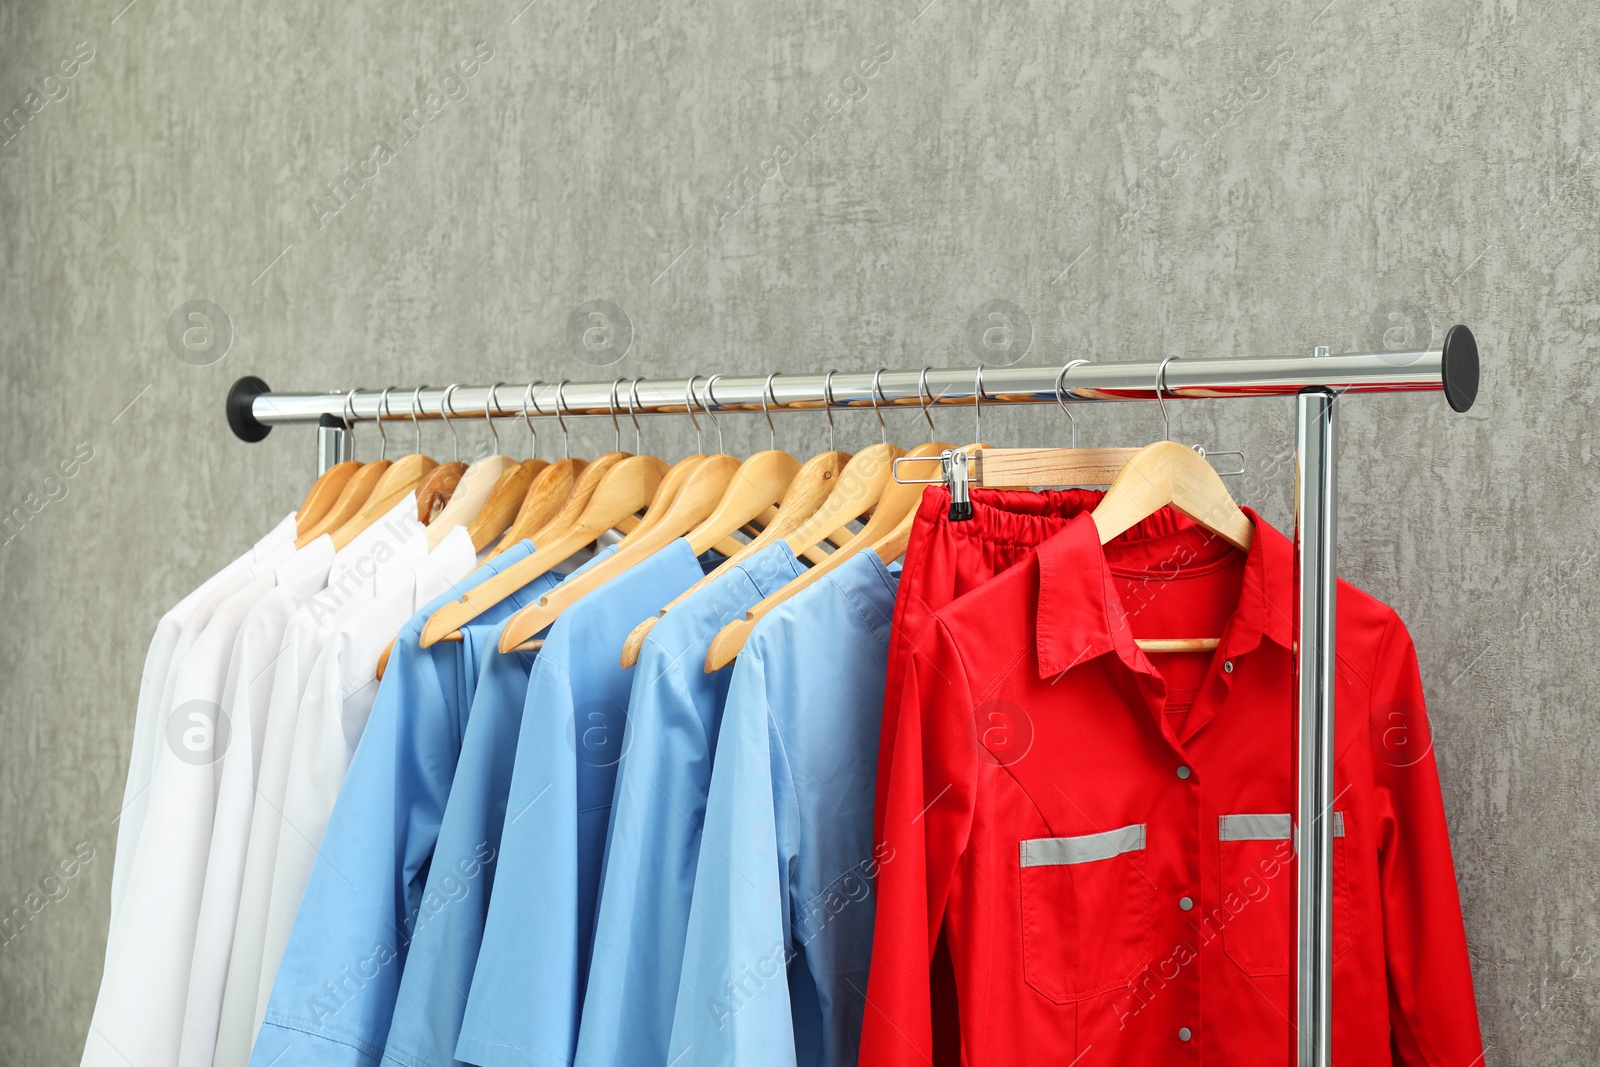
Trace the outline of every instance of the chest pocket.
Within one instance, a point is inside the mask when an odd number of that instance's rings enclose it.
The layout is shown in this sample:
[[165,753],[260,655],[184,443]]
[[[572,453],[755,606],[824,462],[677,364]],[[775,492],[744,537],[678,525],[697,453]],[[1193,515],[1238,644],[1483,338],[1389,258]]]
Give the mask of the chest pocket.
[[[1298,890],[1294,865],[1293,820],[1289,814],[1236,814],[1219,818],[1220,877],[1223,906],[1212,914],[1223,922],[1222,936],[1225,953],[1248,976],[1288,975]],[[1350,948],[1348,874],[1346,869],[1344,812],[1334,812],[1333,889],[1335,959]]]
[[1020,887],[1024,978],[1032,988],[1055,1003],[1067,1003],[1125,987],[1151,957],[1155,885],[1142,871],[1146,825],[1136,824],[1094,834],[1020,841]]

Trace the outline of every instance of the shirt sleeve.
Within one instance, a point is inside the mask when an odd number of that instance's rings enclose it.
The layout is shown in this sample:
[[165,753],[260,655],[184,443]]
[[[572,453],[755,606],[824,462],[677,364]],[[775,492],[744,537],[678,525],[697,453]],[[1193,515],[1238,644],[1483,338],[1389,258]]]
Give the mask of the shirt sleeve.
[[797,1062],[786,968],[792,956],[782,875],[794,857],[781,852],[777,829],[773,740],[767,712],[765,664],[747,652],[739,657],[732,676],[714,760],[667,1061],[723,1067],[759,1062],[774,1067],[791,1067]]
[[421,621],[413,619],[399,639],[333,812],[284,953],[251,1060],[251,1064],[372,1065],[381,1058],[408,941],[421,903],[423,884],[451,781],[460,734],[446,703],[434,652],[454,653],[455,645],[421,651],[415,642]]
[[1483,1049],[1474,998],[1469,959],[1445,815],[1414,645],[1400,618],[1391,616],[1374,680],[1371,726],[1374,738],[1380,887],[1388,975],[1391,1033],[1396,1064],[1405,1067],[1469,1067],[1482,1061]]
[[924,632],[919,647],[908,650],[910,664],[890,764],[879,861],[873,949],[860,1061],[878,1067],[921,1067],[935,1060],[931,1006],[930,969],[956,867],[970,836],[980,766],[969,740],[973,709],[959,644],[937,618]]

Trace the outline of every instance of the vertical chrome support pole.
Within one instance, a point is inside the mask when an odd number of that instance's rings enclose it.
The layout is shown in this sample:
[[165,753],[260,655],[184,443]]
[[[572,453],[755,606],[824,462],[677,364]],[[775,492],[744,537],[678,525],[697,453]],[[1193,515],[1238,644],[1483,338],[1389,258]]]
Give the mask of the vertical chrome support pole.
[[1335,394],[1325,389],[1308,389],[1297,395],[1296,567],[1298,584],[1298,863],[1296,1005],[1298,1067],[1331,1067],[1331,1045],[1333,797],[1335,749],[1335,609],[1336,453]]
[[344,422],[333,416],[325,414],[319,418],[317,441],[318,475],[322,474],[335,465],[353,458],[353,440],[352,435]]

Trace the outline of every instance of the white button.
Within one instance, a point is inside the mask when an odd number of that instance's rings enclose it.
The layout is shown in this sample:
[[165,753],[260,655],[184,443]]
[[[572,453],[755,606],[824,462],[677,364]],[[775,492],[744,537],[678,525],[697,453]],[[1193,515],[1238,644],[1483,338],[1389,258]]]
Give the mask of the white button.
[[1191,910],[1194,906],[1191,898],[1186,896],[1180,898],[1179,903],[1180,908],[1185,911]]
[[1191,776],[1191,771],[1189,767],[1185,765],[1180,765],[1175,772],[1180,779],[1187,779]]
[[1225,673],[1233,674],[1234,666],[1232,660],[1226,660],[1223,666]]
[[1186,1027],[1179,1029],[1178,1034],[1179,1039],[1186,1042],[1190,1040],[1192,1035],[1190,1029]]

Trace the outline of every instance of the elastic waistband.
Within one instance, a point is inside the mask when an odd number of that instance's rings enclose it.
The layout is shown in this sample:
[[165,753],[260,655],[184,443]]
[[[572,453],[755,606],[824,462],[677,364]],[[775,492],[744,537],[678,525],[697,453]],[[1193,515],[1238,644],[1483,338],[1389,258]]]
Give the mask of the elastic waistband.
[[[935,526],[951,537],[1035,547],[1058,532],[1072,517],[1095,508],[1104,496],[1104,491],[1095,489],[1073,489],[1028,491],[975,488],[970,490],[973,514],[970,520],[952,521],[948,518],[950,491],[941,485],[929,485],[924,493],[915,523]],[[1196,523],[1169,505],[1113,539],[1112,545],[1167,536],[1193,528]]]

